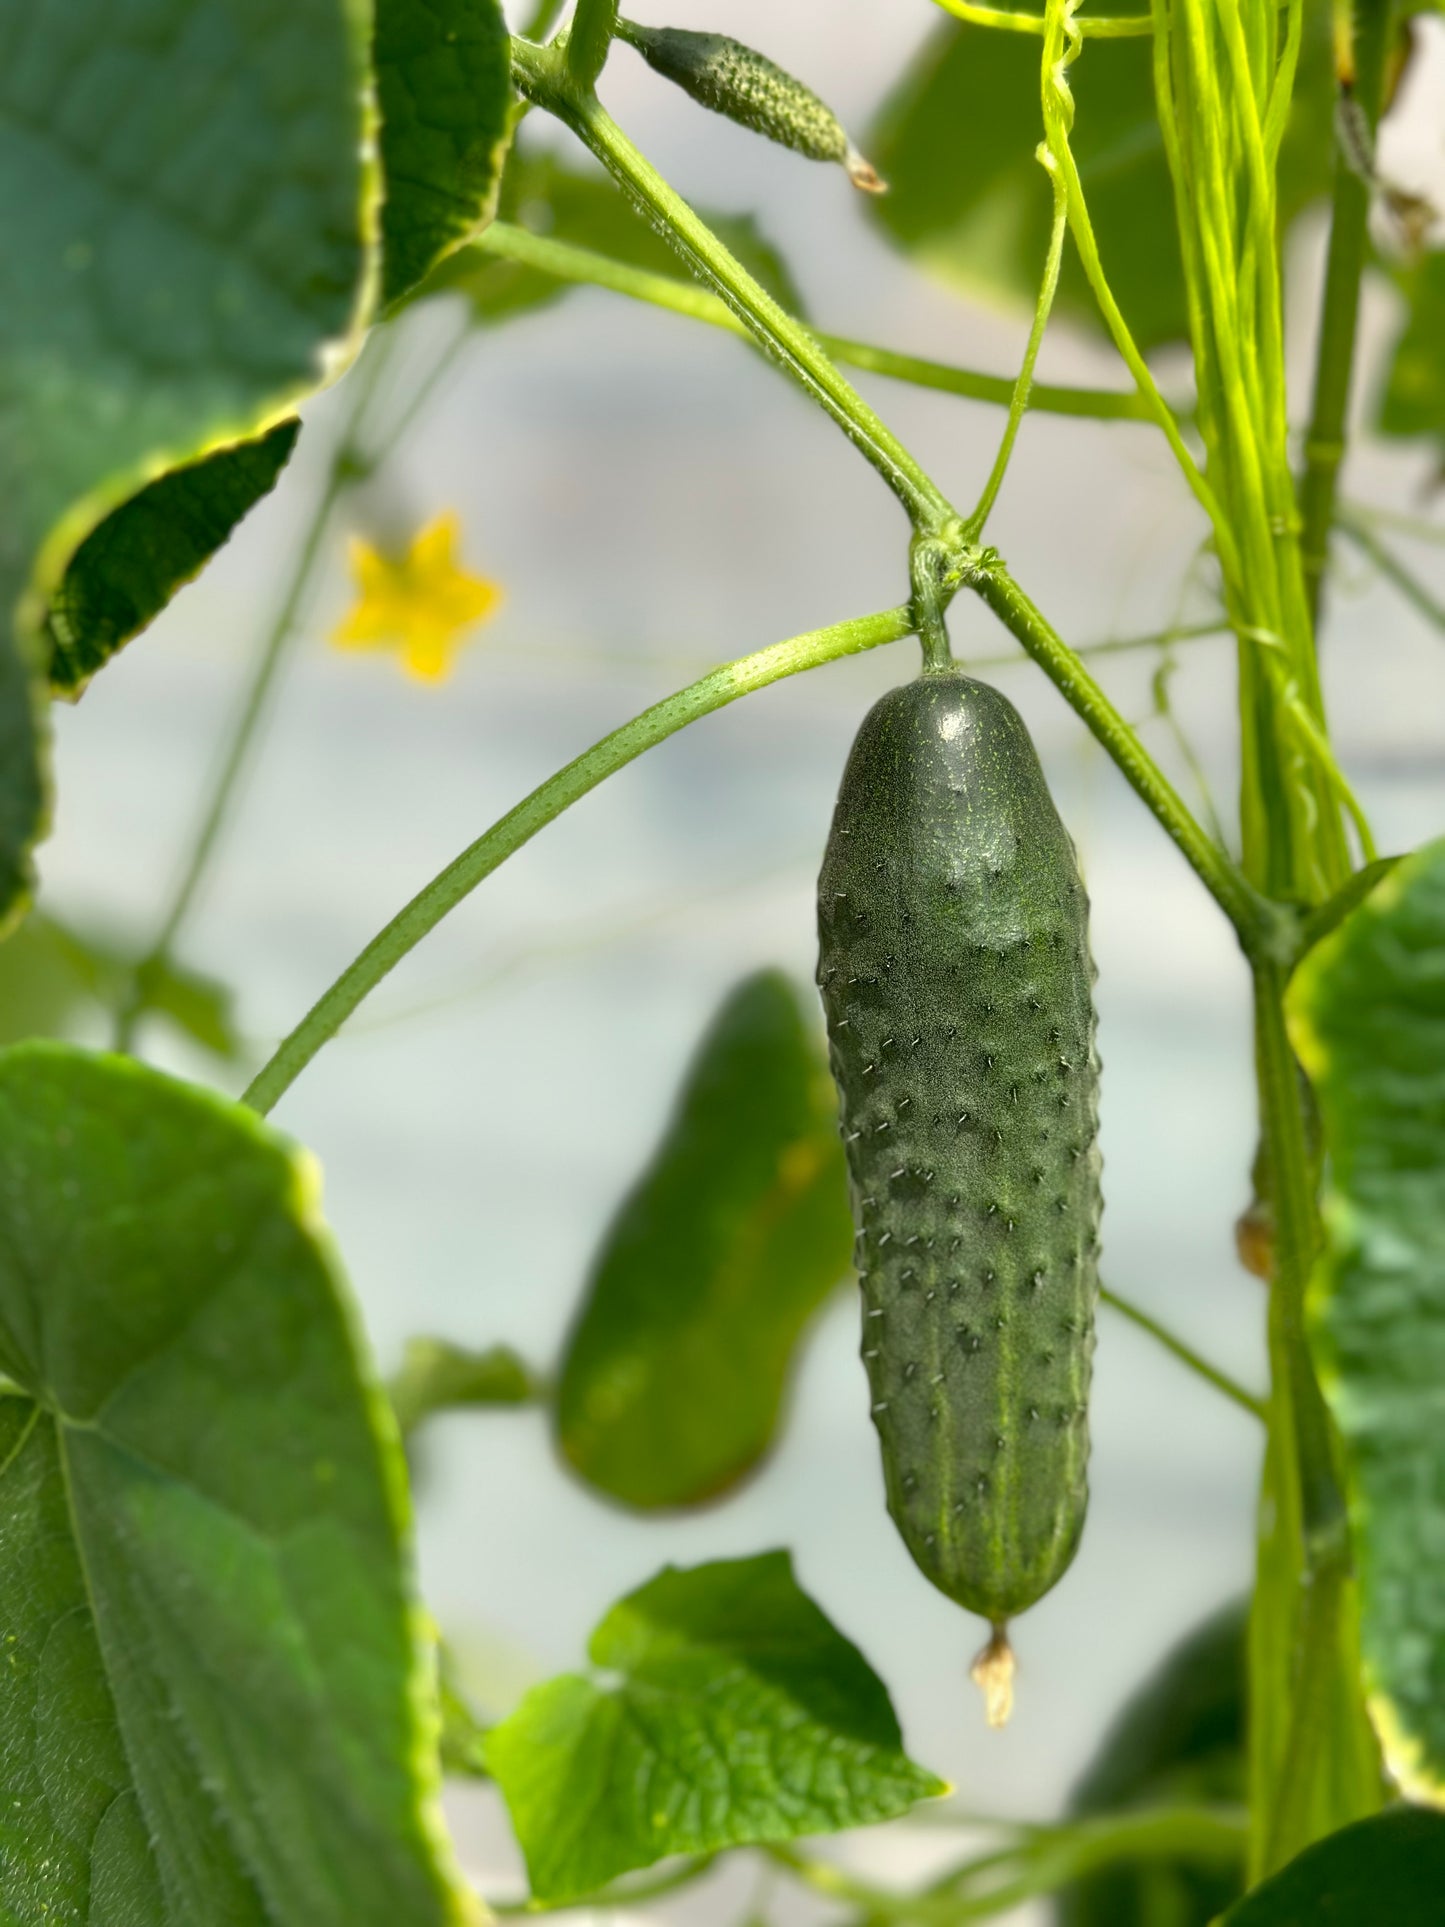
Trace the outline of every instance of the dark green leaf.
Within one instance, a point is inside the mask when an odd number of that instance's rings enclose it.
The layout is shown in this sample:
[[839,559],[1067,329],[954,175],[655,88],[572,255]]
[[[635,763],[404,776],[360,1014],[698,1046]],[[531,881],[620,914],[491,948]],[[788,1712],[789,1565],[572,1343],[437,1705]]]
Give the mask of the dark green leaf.
[[485,1754],[488,1730],[472,1710],[457,1680],[455,1664],[447,1647],[443,1643],[438,1653],[439,1673],[438,1683],[441,1718],[439,1747],[442,1770],[447,1775],[470,1778],[489,1778]]
[[1445,844],[1443,839],[1398,864],[1298,969],[1290,991],[1291,1036],[1318,1095],[1328,1159],[1325,1199],[1327,1250],[1311,1289],[1315,1363],[1341,1435],[1361,1597],[1363,1656],[1370,1707],[1392,1776],[1414,1794],[1439,1802],[1445,1795],[1445,1542],[1440,1533],[1439,1493],[1445,1489],[1445,1432],[1439,1415],[1445,1372]]
[[[927,269],[975,297],[1032,307],[1043,271],[1052,216],[1053,193],[1034,153],[1042,134],[1039,38],[951,21],[937,28],[887,104],[866,148],[891,188],[871,209],[890,237]],[[1078,104],[1072,144],[1108,281],[1141,349],[1187,336],[1188,311],[1175,225],[1173,192],[1155,111],[1149,38],[1091,42],[1068,75]],[[1327,8],[1317,8],[1307,56],[1302,55],[1295,116],[1280,162],[1280,215],[1285,223],[1309,200],[1328,191],[1332,160]],[[1075,252],[1066,253],[1057,298],[1057,313],[1097,328],[1103,325]]]
[[271,491],[295,444],[300,424],[293,417],[261,437],[216,452],[162,476],[100,521],[72,556],[47,614],[51,689],[58,694],[76,694],[117,649],[147,626],[181,586],[193,578],[258,501]]
[[[0,948],[0,1046],[36,1036],[76,1040],[97,1017],[111,1015],[130,982],[132,963],[119,946],[73,931],[38,912]],[[232,992],[221,982],[168,961],[142,967],[144,1007],[164,1015],[194,1041],[223,1059],[235,1061],[242,1051],[232,1020]]]
[[561,1368],[557,1399],[558,1435],[567,1459],[590,1483],[636,1507],[693,1504],[727,1489],[757,1463],[775,1434],[791,1360],[807,1322],[850,1266],[852,1233],[833,1089],[814,1025],[786,976],[768,970],[744,981],[726,999],[700,1046],[663,1142],[605,1238]]
[[[608,176],[573,170],[550,150],[519,145],[513,148],[503,175],[498,217],[645,270],[687,280],[686,271],[676,252],[637,212]],[[465,249],[444,263],[422,292],[428,294],[454,288],[466,293],[478,322],[491,326],[562,298],[568,287],[541,271]],[[785,308],[797,316],[803,313],[801,298],[780,256],[761,235],[751,217],[703,211],[703,217],[734,254]]]
[[382,300],[386,306],[400,299],[491,215],[510,129],[509,37],[498,0],[376,0],[374,42],[384,178]]
[[[1123,1707],[1075,1789],[1069,1810],[1079,1816],[1104,1815],[1139,1806],[1243,1803],[1245,1795],[1244,1722],[1247,1681],[1247,1605],[1236,1601],[1212,1616],[1176,1646]],[[1242,1872],[1158,1858],[1144,1865],[1108,1867],[1060,1893],[1057,1904],[1060,1927],[1151,1927],[1166,1921],[1177,1927],[1204,1927],[1242,1891]]]
[[1397,436],[1435,435],[1445,453],[1445,250],[1426,254],[1416,266],[1398,278],[1406,304],[1406,323],[1392,355],[1378,423],[1384,433]]
[[435,1813],[436,1759],[423,1719],[426,1665],[405,1561],[406,1511],[400,1455],[384,1402],[357,1351],[353,1312],[318,1215],[315,1167],[245,1110],[124,1059],[32,1043],[0,1054],[0,1367],[21,1393],[0,1402],[0,1613],[7,1661],[0,1671],[0,1914],[19,1923],[71,1920],[139,1927],[296,1927],[458,1923],[473,1916],[450,1875]]
[[9,50],[0,75],[0,231],[0,606],[19,615],[0,632],[0,917],[30,889],[29,847],[43,828],[45,617],[75,550],[105,516],[165,471],[254,434],[319,382],[349,343],[367,280],[372,181],[365,157],[368,110],[364,10],[344,0],[191,0],[169,7],[141,0],[35,6],[31,0],[0,0],[0,42]]
[[471,1352],[434,1337],[419,1337],[408,1340],[401,1369],[387,1388],[403,1438],[434,1413],[460,1408],[519,1405],[536,1401],[542,1395],[538,1381],[521,1357],[507,1346],[499,1345],[482,1352]]
[[682,1570],[669,1567],[612,1609],[593,1634],[588,1656],[614,1678],[605,1685],[579,1675],[563,1675],[534,1690],[487,1741],[487,1760],[505,1795],[537,1899],[578,1896],[663,1857],[845,1829],[888,1818],[947,1788],[907,1759],[887,1691],[862,1656],[797,1586],[785,1551]]
[[1345,1828],[1315,1844],[1229,1910],[1219,1927],[1377,1927],[1426,1927],[1440,1918],[1445,1882],[1445,1816],[1412,1808],[1395,1808]]

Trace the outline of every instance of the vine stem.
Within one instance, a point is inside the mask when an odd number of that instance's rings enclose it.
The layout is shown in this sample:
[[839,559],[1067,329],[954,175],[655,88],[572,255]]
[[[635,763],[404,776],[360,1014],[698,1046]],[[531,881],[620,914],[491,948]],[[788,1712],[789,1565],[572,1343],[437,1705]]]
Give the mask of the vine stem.
[[532,12],[520,30],[523,37],[533,41],[542,41],[552,29],[562,11],[566,0],[537,0]]
[[1259,962],[1255,970],[1256,1057],[1264,1136],[1269,1150],[1275,1223],[1275,1263],[1270,1295],[1269,1337],[1277,1446],[1289,1456],[1299,1512],[1299,1588],[1293,1604],[1295,1665],[1282,1757],[1263,1811],[1256,1813],[1255,1865],[1264,1874],[1284,1864],[1315,1837],[1311,1817],[1316,1785],[1330,1752],[1330,1728],[1349,1560],[1346,1513],[1336,1473],[1329,1417],[1307,1348],[1305,1294],[1320,1235],[1302,1102],[1301,1078],[1287,1033],[1284,1005],[1286,974],[1278,964]]
[[769,684],[828,662],[901,639],[914,632],[914,614],[907,605],[804,634],[719,667],[630,720],[555,773],[490,828],[419,892],[375,937],[283,1041],[244,1093],[243,1101],[262,1114],[270,1110],[312,1058],[378,984],[432,929],[497,867],[581,797],[644,752],[701,717]]
[[571,1911],[587,1908],[621,1913],[683,1889],[706,1877],[715,1865],[716,1855],[706,1854],[692,1857],[651,1877],[620,1881],[582,1900],[539,1901],[533,1898],[512,1902],[489,1900],[488,1905],[492,1913],[500,1917],[530,1916],[562,1910]]
[[1361,550],[1378,571],[1425,620],[1445,633],[1445,602],[1436,597],[1429,588],[1417,578],[1377,536],[1367,523],[1347,511],[1339,518],[1338,526]]
[[1091,731],[1185,857],[1232,923],[1247,955],[1271,952],[1286,938],[1279,911],[1258,894],[1220,846],[1210,838],[1074,651],[1070,650],[998,559],[987,552],[975,571],[963,579],[995,613],[1039,665]]
[[[599,287],[753,340],[755,332],[717,295],[673,276],[639,269],[592,250],[496,220],[471,245],[472,252],[514,261],[565,282]],[[1012,378],[982,373],[815,329],[814,337],[834,361],[936,391],[1005,406],[1011,405],[1018,383]],[[1029,388],[1029,409],[1071,417],[1151,423],[1155,418],[1146,398],[1138,393],[1038,383]]]
[[567,71],[578,86],[588,90],[594,85],[606,61],[616,24],[619,0],[577,0],[571,28],[566,38],[565,56]]
[[[1301,529],[1300,550],[1312,625],[1318,628],[1339,473],[1345,447],[1347,414],[1353,378],[1361,282],[1367,254],[1370,189],[1337,139],[1331,227],[1323,292],[1311,419],[1306,436],[1300,488]],[[1337,73],[1342,104],[1353,102],[1373,136],[1381,114],[1393,11],[1392,0],[1353,0],[1352,70]]]
[[1108,1288],[1100,1286],[1100,1297],[1103,1302],[1149,1335],[1183,1364],[1261,1422],[1268,1420],[1268,1408],[1265,1401],[1249,1391],[1221,1369],[1213,1365],[1178,1336],[1135,1304]]
[[[936,0],[944,10],[964,22],[986,28],[1041,36],[1047,31],[1043,15],[1022,10],[973,4],[973,0]],[[1083,38],[1116,39],[1130,37],[1146,37],[1154,30],[1152,15],[1146,12],[1116,16],[1081,16],[1077,24]]]
[[898,497],[915,528],[934,532],[957,523],[953,507],[916,460],[844,378],[813,335],[772,298],[630,142],[590,90],[578,85],[553,46],[542,48],[514,38],[512,45],[513,77],[521,93],[569,126],[707,285],[715,291],[783,370],[831,416]]
[[1045,143],[1039,144],[1038,157],[1049,177],[1054,196],[1054,213],[1044,269],[1023,361],[1010,401],[1006,427],[993,466],[979,500],[963,529],[967,540],[978,541],[1003,483],[1024,414],[1030,403],[1034,371],[1058,285],[1069,214],[1067,188],[1057,161]]
[[1183,1859],[1204,1865],[1235,1865],[1241,1858],[1247,1821],[1236,1808],[1196,1807],[1154,1807],[1028,1829],[1016,1845],[969,1859],[916,1892],[897,1893],[860,1879],[834,1863],[809,1856],[786,1843],[764,1848],[770,1859],[815,1893],[860,1909],[849,1927],[878,1927],[879,1923],[913,1923],[915,1927],[956,1927],[1003,1913],[1091,1873],[1116,1864]]

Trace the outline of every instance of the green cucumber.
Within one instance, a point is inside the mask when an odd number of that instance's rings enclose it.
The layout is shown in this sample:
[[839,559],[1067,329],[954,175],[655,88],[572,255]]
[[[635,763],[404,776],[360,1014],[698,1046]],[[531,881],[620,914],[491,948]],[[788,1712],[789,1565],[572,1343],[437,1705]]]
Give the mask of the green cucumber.
[[871,193],[886,192],[886,185],[855,147],[833,111],[806,86],[755,49],[725,35],[684,29],[648,27],[618,16],[615,36],[634,48],[656,72],[676,84],[701,105],[811,159],[842,164],[854,186]]
[[950,668],[889,692],[864,718],[843,777],[819,883],[820,977],[850,1176],[864,1312],[863,1343],[891,1513],[918,1567],[947,1595],[995,1626],[980,1685],[1004,1689],[1010,1659],[1002,1625],[1048,1592],[1071,1563],[1087,1502],[1087,1400],[1094,1335],[1100,1207],[1095,1030],[1086,900],[1075,858],[1021,717],[1001,693]]

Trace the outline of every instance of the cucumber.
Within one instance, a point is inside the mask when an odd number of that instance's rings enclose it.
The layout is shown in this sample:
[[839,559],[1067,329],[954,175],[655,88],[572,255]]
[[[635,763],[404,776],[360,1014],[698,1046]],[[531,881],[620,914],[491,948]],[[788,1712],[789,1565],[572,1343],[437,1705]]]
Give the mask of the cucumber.
[[701,105],[811,159],[842,164],[854,186],[871,193],[886,192],[886,185],[855,147],[833,111],[806,86],[755,49],[725,35],[684,29],[648,27],[618,16],[615,36],[634,48],[656,72],[676,84]]
[[843,777],[819,883],[820,978],[849,1169],[863,1302],[863,1346],[891,1513],[916,1564],[949,1597],[992,1622],[996,1636],[980,1663],[991,1716],[1005,1717],[1010,1656],[1002,1627],[1056,1584],[1076,1552],[1087,1502],[1087,1413],[1099,1252],[1098,1072],[1086,901],[1071,841],[1058,816],[1022,718],[1001,693],[950,668],[889,692],[864,718]]

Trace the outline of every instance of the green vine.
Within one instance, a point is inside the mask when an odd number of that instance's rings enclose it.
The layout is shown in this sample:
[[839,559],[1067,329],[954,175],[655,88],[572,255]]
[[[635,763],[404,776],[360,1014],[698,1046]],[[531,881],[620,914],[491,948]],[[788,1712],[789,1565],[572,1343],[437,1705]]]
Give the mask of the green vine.
[[242,1100],[263,1114],[270,1110],[315,1055],[386,975],[487,876],[580,798],[638,756],[701,717],[769,684],[844,656],[896,641],[913,632],[913,612],[905,606],[805,634],[721,666],[623,725],[550,777],[450,863],[375,937],[284,1040],[249,1085]]

